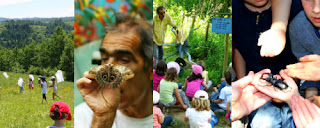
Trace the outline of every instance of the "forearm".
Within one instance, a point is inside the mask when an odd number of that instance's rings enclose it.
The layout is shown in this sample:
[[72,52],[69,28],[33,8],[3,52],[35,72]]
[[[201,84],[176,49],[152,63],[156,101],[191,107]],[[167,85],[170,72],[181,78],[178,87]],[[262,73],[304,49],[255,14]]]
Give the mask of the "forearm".
[[234,49],[234,53],[235,51],[234,55],[233,60],[234,58],[233,63],[234,61],[234,66],[237,78],[238,79],[242,78],[242,77],[246,76],[246,63],[239,51],[236,49]]
[[98,128],[102,127],[107,128],[111,128],[113,124],[115,118],[116,112],[115,110],[115,112],[111,112],[103,115],[99,115],[95,114],[93,116],[91,127],[92,128]]
[[272,17],[273,21],[271,27],[272,29],[275,28],[279,29],[284,32],[286,32],[287,28],[288,22],[291,6],[292,0],[273,0],[271,1],[272,5]]

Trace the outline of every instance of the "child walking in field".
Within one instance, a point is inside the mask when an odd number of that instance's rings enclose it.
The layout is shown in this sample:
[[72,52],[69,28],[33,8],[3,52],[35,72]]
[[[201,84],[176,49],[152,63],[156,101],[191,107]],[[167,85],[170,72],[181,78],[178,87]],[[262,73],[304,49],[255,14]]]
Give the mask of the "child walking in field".
[[158,92],[157,91],[153,91],[153,128],[164,128],[169,125],[172,121],[172,117],[171,116],[167,116],[163,115],[164,114],[160,111],[162,110],[155,105],[158,104],[159,100],[160,100],[160,96]]
[[167,70],[167,65],[165,61],[163,60],[162,60],[157,63],[156,68],[153,72],[153,90],[158,91],[160,89],[158,89],[160,81],[165,77],[165,74]]
[[42,82],[41,83],[42,99],[42,103],[43,105],[43,100],[44,100],[48,103],[46,98],[47,88],[47,82],[44,76],[42,76],[41,79]]
[[209,128],[213,127],[210,122],[211,122],[211,118],[216,121],[212,124],[215,125],[217,122],[217,118],[213,115],[211,114],[210,107],[210,101],[209,101],[207,92],[203,91],[204,90],[200,90],[196,92],[192,100],[191,104],[191,108],[188,108],[185,113],[185,121],[188,121],[190,125],[190,128]]
[[193,97],[195,93],[199,90],[201,85],[206,86],[206,84],[203,79],[202,75],[203,69],[201,66],[197,65],[192,65],[192,71],[193,71],[192,75],[187,77],[185,81],[185,86],[184,86],[186,89],[186,94],[190,101]]
[[32,89],[32,91],[34,87],[32,78],[30,76],[29,79],[29,89]]
[[55,77],[53,76],[51,77],[52,83],[52,85],[48,87],[53,87],[53,100],[55,100],[54,97],[56,96],[60,98],[62,98],[58,95],[57,94],[57,85],[55,79]]
[[50,109],[50,114],[51,120],[52,118],[55,122],[54,125],[49,126],[46,128],[67,128],[64,125],[66,120],[70,121],[72,119],[69,106],[65,102],[59,101],[54,103],[53,103]]
[[23,79],[21,78],[19,78],[18,83],[16,84],[18,84],[20,89],[20,93],[25,93],[25,91],[23,85]]
[[159,90],[160,94],[160,104],[166,106],[170,106],[175,105],[177,100],[178,100],[184,109],[186,109],[189,107],[190,107],[189,101],[183,91],[178,89],[177,78],[177,70],[174,68],[169,68],[165,76],[165,78],[160,81],[160,86]]

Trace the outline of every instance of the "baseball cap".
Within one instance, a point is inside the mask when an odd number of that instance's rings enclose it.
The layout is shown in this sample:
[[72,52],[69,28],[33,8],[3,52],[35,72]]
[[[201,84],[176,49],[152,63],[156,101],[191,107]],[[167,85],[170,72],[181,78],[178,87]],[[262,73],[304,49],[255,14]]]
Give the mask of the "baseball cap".
[[197,75],[201,74],[203,72],[203,68],[199,65],[192,65],[192,69],[193,73],[195,73]]
[[[60,117],[57,119],[60,119],[62,115],[61,112],[68,113],[68,116],[66,120],[70,120],[72,119],[70,111],[68,104],[65,104],[67,103],[60,101],[56,101],[58,102],[53,103],[50,109],[50,112],[55,112],[55,111],[60,113]],[[56,106],[58,107],[58,110],[55,110]]]
[[41,78],[40,76],[41,80],[45,80],[45,76],[41,76]]
[[158,92],[157,91],[153,91],[153,104],[157,104],[159,102],[160,98],[160,96]]
[[208,95],[206,91],[200,90],[199,90],[195,93],[194,97],[200,99],[204,100],[202,99],[208,99]]

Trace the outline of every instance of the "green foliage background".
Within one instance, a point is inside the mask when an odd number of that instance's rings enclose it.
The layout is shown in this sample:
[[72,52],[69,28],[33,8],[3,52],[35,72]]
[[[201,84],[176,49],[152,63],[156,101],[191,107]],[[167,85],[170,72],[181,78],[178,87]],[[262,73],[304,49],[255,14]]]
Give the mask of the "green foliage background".
[[74,68],[74,51],[73,53],[74,45],[74,36],[73,25],[72,21],[63,21],[60,19],[52,21],[22,20],[9,20],[1,22],[0,27],[0,71],[6,71],[20,73],[27,73],[37,75],[49,76],[53,76],[58,69],[64,71],[64,77],[69,81],[73,81]]

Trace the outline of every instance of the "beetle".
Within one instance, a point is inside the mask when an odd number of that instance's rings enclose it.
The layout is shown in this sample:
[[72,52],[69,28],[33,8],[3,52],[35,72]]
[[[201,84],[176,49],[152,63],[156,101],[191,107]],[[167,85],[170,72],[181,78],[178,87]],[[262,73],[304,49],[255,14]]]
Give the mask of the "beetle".
[[[276,88],[280,89],[281,90],[287,90],[287,89],[292,87],[287,86],[289,85],[282,80],[284,79],[278,79],[275,77],[274,76],[272,73],[265,73],[263,74],[262,75],[260,79],[264,80],[270,83]],[[267,77],[264,76],[268,75],[267,76]]]

